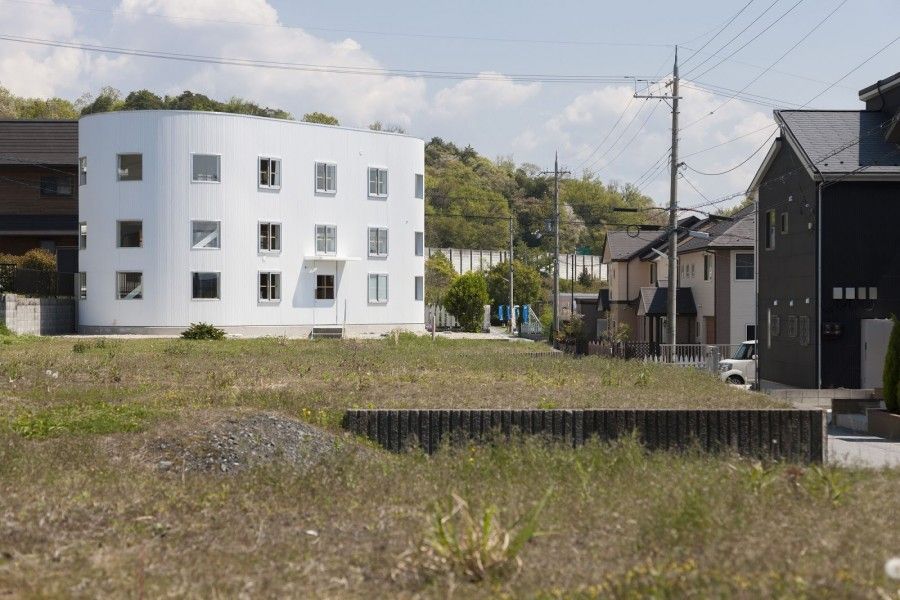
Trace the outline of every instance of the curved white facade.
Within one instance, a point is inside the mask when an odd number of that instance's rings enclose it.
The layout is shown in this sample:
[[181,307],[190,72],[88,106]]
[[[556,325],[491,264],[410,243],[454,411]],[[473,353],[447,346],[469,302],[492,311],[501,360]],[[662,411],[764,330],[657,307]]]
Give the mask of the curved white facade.
[[[397,327],[418,330],[424,327],[422,234],[424,226],[423,186],[424,142],[401,135],[239,115],[174,111],[135,111],[88,115],[79,121],[79,153],[84,166],[79,196],[79,220],[86,230],[78,261],[85,280],[79,308],[80,331],[87,333],[137,332],[177,333],[193,322],[208,322],[232,332],[250,335],[306,335],[313,326],[344,325],[349,333],[383,332]],[[280,224],[280,251],[260,250],[260,223]],[[278,160],[272,188],[261,186],[260,158]],[[260,273],[278,274],[278,300],[270,286],[261,291]],[[219,223],[219,247],[203,232],[215,229],[211,223]],[[219,298],[196,298],[195,273],[207,283],[199,295]],[[370,255],[370,227],[388,231],[374,234],[376,255]],[[328,236],[316,246],[317,225]],[[218,159],[218,176],[211,174]]]

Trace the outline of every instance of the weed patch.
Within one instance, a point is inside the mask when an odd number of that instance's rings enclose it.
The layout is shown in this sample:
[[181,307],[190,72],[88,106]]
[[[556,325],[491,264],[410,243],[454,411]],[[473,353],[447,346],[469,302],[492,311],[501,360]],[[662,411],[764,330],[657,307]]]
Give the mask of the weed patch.
[[9,422],[12,430],[25,438],[34,439],[46,438],[63,434],[103,434],[138,431],[144,427],[149,420],[157,415],[146,407],[133,404],[114,404],[101,401],[81,404],[71,404],[35,411],[22,411]]

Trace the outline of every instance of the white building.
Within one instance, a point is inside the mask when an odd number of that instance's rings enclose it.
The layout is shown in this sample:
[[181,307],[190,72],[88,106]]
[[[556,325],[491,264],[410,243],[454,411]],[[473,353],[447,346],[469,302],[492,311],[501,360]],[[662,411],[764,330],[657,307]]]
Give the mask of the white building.
[[395,328],[424,329],[424,142],[402,135],[240,115],[181,111],[133,111],[90,115],[81,119],[79,127],[80,184],[79,197],[81,293],[78,329],[85,333],[178,333],[193,322],[209,322],[233,334],[307,336],[315,326],[344,327],[347,333],[385,332]]

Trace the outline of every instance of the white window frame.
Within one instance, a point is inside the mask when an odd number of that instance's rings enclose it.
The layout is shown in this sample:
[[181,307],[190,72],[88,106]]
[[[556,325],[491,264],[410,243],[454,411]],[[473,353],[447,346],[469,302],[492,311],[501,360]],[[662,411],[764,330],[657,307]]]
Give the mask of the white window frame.
[[[369,304],[387,304],[389,297],[389,282],[387,273],[369,273],[367,279],[367,296]],[[374,277],[376,282],[375,291],[375,296],[373,300],[371,282]]]
[[[190,221],[190,244],[191,250],[202,250],[211,251],[220,250],[222,242],[221,231],[221,221],[215,220],[194,219]],[[197,245],[194,241],[194,227],[195,223],[216,223],[216,235],[218,239],[218,246],[210,246],[206,245],[202,246]],[[204,239],[209,239],[209,235],[208,237]]]
[[[281,271],[259,271],[257,274],[257,283],[256,287],[257,293],[257,299],[260,304],[277,304],[281,302]],[[263,298],[261,293],[262,285],[262,275],[269,275],[269,280],[267,285],[267,289],[269,296],[268,298]],[[277,286],[273,286],[271,276],[277,275],[278,279],[278,283]],[[271,292],[274,288],[277,291],[278,298],[271,298]]]
[[[283,228],[281,222],[271,221],[259,221],[256,228],[257,248],[259,254],[275,255],[280,253],[283,246]],[[263,239],[261,230],[263,225],[269,225],[268,235],[267,233],[268,248],[264,248],[262,243]],[[272,226],[278,226],[277,236],[272,236]],[[272,241],[273,237],[278,241],[278,248],[272,248]]]
[[[387,167],[369,166],[367,170],[367,189],[369,198],[387,198],[389,191],[389,173]],[[373,171],[375,174],[374,182],[372,177]],[[373,182],[374,184],[375,192],[373,194]]]
[[[143,272],[139,271],[116,271],[116,286],[115,288],[117,300],[142,300],[144,296],[143,291]],[[128,274],[136,274],[140,276],[140,284],[130,292],[123,296],[120,287],[120,277]]]
[[87,184],[87,166],[88,162],[86,156],[81,156],[78,160],[79,167],[78,180],[78,185],[82,186]]
[[[333,162],[321,161],[315,161],[314,172],[315,192],[318,194],[336,194],[337,190],[337,164]],[[319,171],[320,167],[324,169],[322,180],[322,186],[320,186],[320,180]],[[331,170],[331,187],[328,187],[329,183],[329,170]]]
[[[143,248],[143,224],[142,220],[136,219],[124,219],[116,221],[116,247],[119,249],[134,249]],[[123,223],[140,223],[140,242],[138,246],[122,246],[121,229]]]
[[[315,255],[337,255],[337,226],[333,224],[320,224],[322,223],[314,225],[314,233]],[[319,232],[320,228],[323,228],[323,240],[325,244],[324,250],[320,250],[319,245]],[[332,233],[331,237],[333,240],[333,249],[329,251],[328,246],[329,231]]]
[[416,231],[414,234],[414,256],[424,256],[424,252],[425,248],[424,243],[424,232],[420,231]]
[[414,195],[416,199],[424,199],[425,195],[425,187],[424,174],[416,173],[414,179]]
[[424,301],[424,276],[414,276],[414,297],[415,301]]
[[[220,184],[222,181],[222,173],[221,154],[208,153],[202,152],[191,152],[191,183],[210,184]],[[217,158],[217,171],[218,179],[214,180],[210,179],[196,179],[194,169],[194,158],[197,156],[209,156]]]
[[[121,182],[124,181],[142,181],[143,167],[143,157],[142,153],[136,152],[123,152],[121,153],[117,153],[116,158],[116,180]],[[141,176],[135,179],[129,178],[123,178],[123,172],[121,168],[121,159],[125,156],[136,156],[140,157],[141,169]]]
[[[367,251],[369,257],[384,258],[388,256],[389,248],[389,236],[387,227],[368,227],[367,234]],[[372,237],[374,231],[376,237],[375,241],[376,251],[372,253]],[[381,234],[383,233],[383,241]],[[383,242],[383,250],[382,247],[382,240]]]
[[[264,189],[281,190],[282,163],[281,158],[272,156],[259,156],[257,162],[257,184],[259,188]],[[264,161],[266,162],[268,183],[263,185],[261,178],[263,171],[263,166]],[[277,164],[274,174],[272,173],[271,164]]]
[[[221,300],[221,271],[191,271],[191,300],[193,301],[202,302],[217,301]],[[194,276],[202,274],[205,275],[212,274],[216,275],[216,296],[212,298],[199,298],[194,295]]]
[[78,235],[79,243],[79,250],[87,250],[87,236],[88,232],[87,227],[87,221],[79,222],[79,230]]

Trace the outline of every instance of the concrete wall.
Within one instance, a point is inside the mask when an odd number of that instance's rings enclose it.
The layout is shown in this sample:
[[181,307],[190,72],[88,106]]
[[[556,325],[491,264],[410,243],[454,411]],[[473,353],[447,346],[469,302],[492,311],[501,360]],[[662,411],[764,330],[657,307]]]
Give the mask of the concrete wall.
[[18,334],[41,335],[53,335],[74,333],[76,328],[76,301],[72,298],[33,298],[10,294],[0,296],[0,321],[12,332]]

